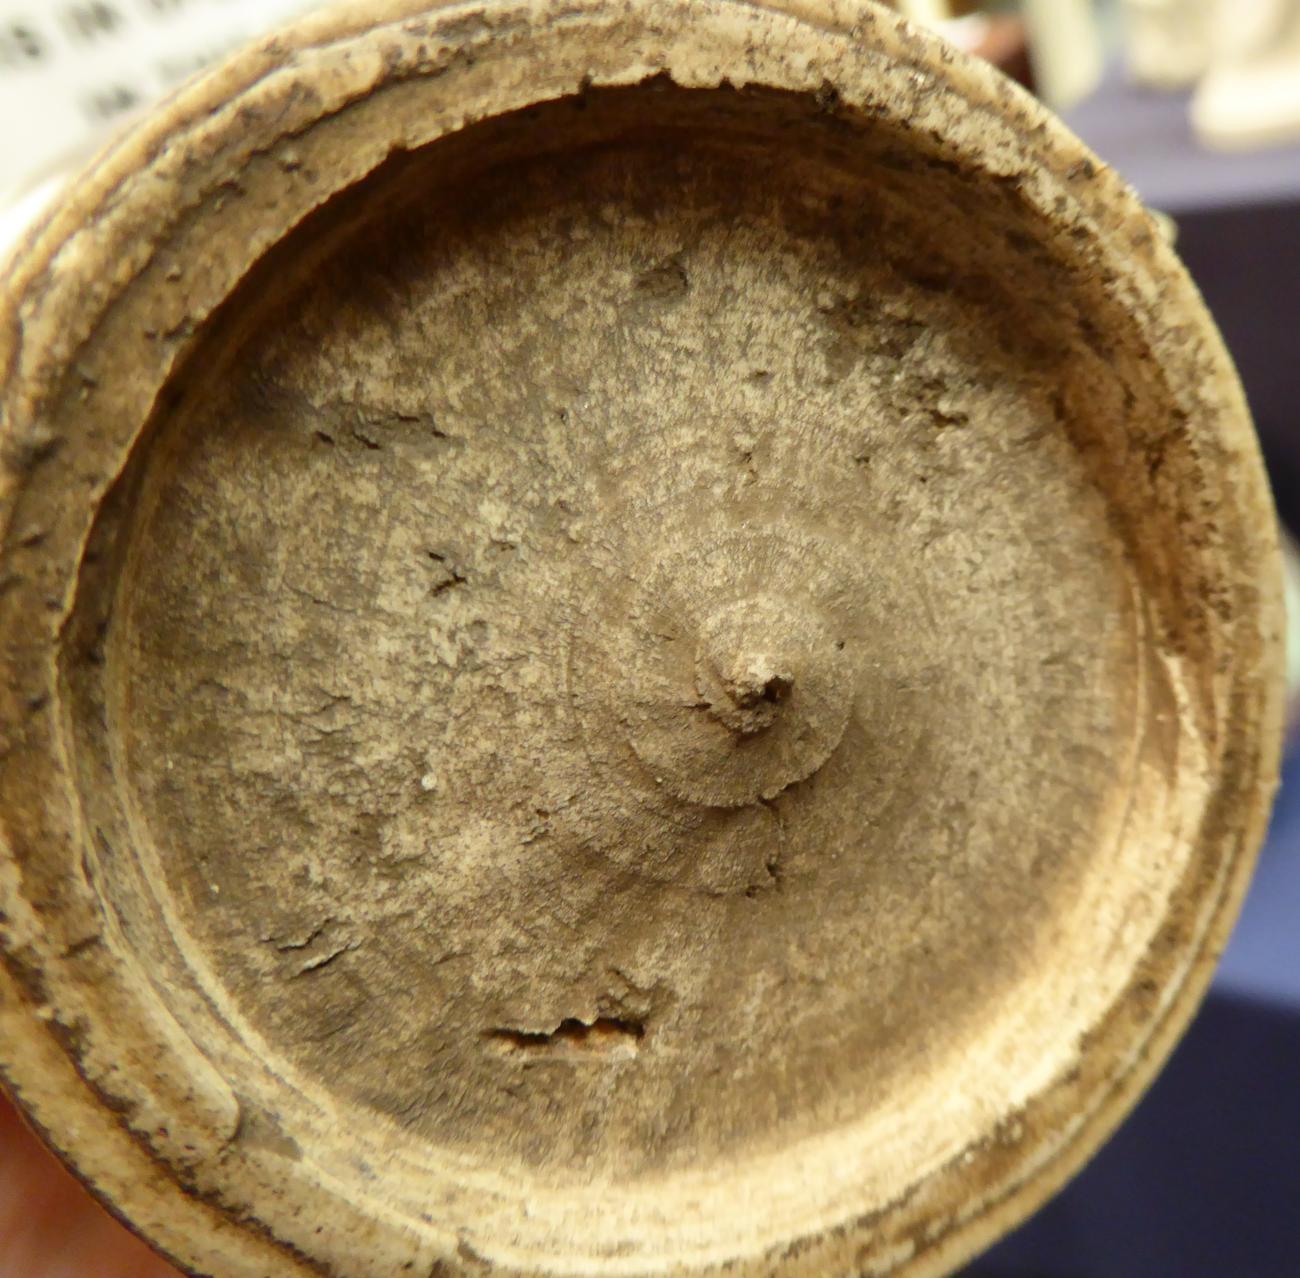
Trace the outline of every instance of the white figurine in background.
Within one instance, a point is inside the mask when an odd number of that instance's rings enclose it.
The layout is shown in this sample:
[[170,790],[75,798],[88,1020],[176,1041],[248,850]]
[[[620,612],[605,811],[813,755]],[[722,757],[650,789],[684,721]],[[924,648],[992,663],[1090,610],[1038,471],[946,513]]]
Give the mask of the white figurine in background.
[[1192,99],[1191,114],[1194,130],[1205,144],[1223,148],[1242,148],[1271,145],[1300,138],[1300,0],[1217,0],[1213,36],[1214,56]]
[[1128,72],[1136,82],[1158,88],[1171,89],[1190,87],[1204,74],[1212,61],[1216,0],[1123,0],[1122,7]]
[[1196,87],[1191,104],[1191,120],[1197,136],[1205,145],[1222,148],[1244,148],[1269,145],[1300,137],[1300,0],[1122,0],[1128,71],[1141,84],[1168,89]]

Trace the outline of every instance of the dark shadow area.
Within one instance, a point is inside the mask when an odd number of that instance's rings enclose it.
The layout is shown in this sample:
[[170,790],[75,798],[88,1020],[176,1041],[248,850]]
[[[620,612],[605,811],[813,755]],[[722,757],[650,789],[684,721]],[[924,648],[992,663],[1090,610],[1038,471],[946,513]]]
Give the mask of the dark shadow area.
[[1300,1268],[1300,1011],[1213,994],[1145,1100],[1082,1174],[1054,1202],[964,1272],[967,1278],[1292,1278]]

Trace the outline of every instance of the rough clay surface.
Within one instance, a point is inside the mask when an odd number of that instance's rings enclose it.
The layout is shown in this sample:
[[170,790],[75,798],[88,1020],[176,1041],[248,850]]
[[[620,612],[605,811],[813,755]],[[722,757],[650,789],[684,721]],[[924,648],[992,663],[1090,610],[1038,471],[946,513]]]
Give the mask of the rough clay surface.
[[[1067,917],[1117,797],[1130,785],[1139,649],[1122,551],[1086,481],[1052,407],[1066,360],[1089,366],[1049,324],[1011,321],[1038,299],[987,298],[987,320],[967,334],[952,297],[909,275],[901,190],[872,192],[876,216],[846,231],[830,204],[867,198],[859,185],[781,150],[743,157],[749,181],[717,145],[668,136],[509,168],[460,193],[351,231],[333,259],[224,362],[215,353],[171,415],[177,433],[131,503],[135,538],[108,671],[122,674],[122,767],[179,907],[248,1017],[315,1075],[433,1139],[555,1167],[626,1175],[772,1145],[888,1097],[913,1072],[929,1026],[943,1026],[955,1051],[1038,960],[1038,936]],[[585,1044],[539,1036],[602,1017],[630,1028]],[[926,269],[955,283],[968,242]],[[588,118],[632,104],[636,91],[587,103]],[[574,108],[561,105],[532,125],[541,137]]]
[[1247,874],[1275,765],[1277,620],[1270,513],[1239,392],[1201,305],[1128,193],[1021,97],[869,6],[702,4],[454,7],[353,35],[345,14],[239,63],[188,99],[159,130],[82,182],[100,244],[78,241],[74,207],[18,262],[4,339],[7,482],[0,635],[7,663],[0,807],[5,813],[0,1056],[20,1101],[125,1214],[184,1263],[233,1275],[529,1273],[940,1273],[1025,1213],[1106,1134],[1188,1016]]

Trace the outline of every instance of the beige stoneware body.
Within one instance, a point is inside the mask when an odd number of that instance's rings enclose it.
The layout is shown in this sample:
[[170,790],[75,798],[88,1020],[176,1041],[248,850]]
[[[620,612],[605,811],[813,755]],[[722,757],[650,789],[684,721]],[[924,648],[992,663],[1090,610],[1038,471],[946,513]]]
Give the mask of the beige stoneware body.
[[25,1113],[107,1204],[185,1269],[226,1278],[583,1275],[941,1275],[1020,1221],[1076,1170],[1135,1102],[1195,1009],[1236,912],[1269,809],[1280,738],[1282,616],[1274,516],[1240,385],[1194,287],[1132,192],[1016,86],[872,4],[830,0],[535,0],[443,5],[386,0],[312,17],[184,90],[83,173],[7,267],[0,308],[0,1068]]

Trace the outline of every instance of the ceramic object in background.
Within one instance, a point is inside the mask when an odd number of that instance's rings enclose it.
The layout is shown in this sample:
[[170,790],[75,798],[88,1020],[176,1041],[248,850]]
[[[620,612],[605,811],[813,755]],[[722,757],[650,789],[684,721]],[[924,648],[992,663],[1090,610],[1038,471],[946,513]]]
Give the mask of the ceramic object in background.
[[1029,51],[1036,93],[1054,109],[1064,111],[1092,92],[1100,81],[1104,65],[1103,46],[1093,0],[1024,0],[1021,6],[1027,30]]
[[1025,1216],[1081,1164],[1139,1095],[1197,1005],[1245,886],[1274,783],[1283,702],[1279,561],[1272,513],[1240,387],[1196,292],[1134,195],[1035,103],[991,70],[870,4],[562,0],[428,8],[389,0],[314,17],[191,86],[80,177],[11,265],[0,315],[4,474],[0,590],[0,1061],[15,1096],[49,1140],[141,1232],[191,1270],[237,1278],[483,1274],[943,1274]]
[[937,30],[954,17],[951,4],[946,0],[893,0],[892,8],[910,21],[926,25]]
[[1162,89],[1178,89],[1193,85],[1204,73],[1210,64],[1214,54],[1214,24],[1216,0],[1123,0],[1121,7],[1125,41],[1125,60],[1128,74],[1139,83]]
[[1286,0],[1219,0],[1215,13],[1214,34],[1215,55],[1191,102],[1191,118],[1198,137],[1208,145],[1231,150],[1282,144],[1300,139],[1300,1]]

